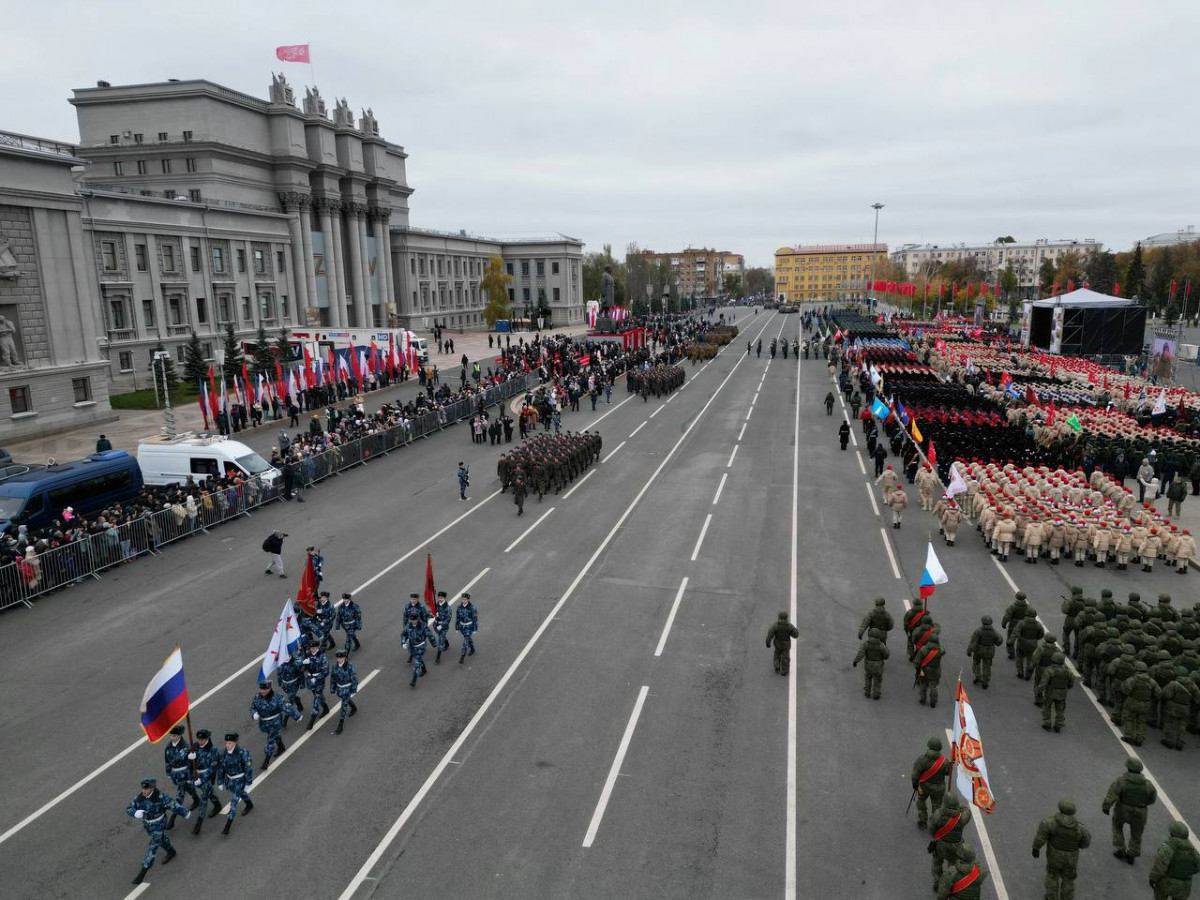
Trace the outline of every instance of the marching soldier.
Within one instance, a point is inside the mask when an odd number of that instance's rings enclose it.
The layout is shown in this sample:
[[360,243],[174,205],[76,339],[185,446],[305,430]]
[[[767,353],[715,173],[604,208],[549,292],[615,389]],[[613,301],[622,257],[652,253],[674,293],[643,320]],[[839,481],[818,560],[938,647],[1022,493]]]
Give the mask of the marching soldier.
[[[1072,596],[1068,599],[1064,598],[1061,610],[1065,617],[1062,631],[1063,637],[1063,652],[1078,660],[1079,656],[1079,632],[1078,617],[1084,610],[1085,606],[1082,586],[1072,586],[1070,592]],[[1076,636],[1074,650],[1072,650],[1072,635]]]
[[990,681],[991,669],[996,650],[1003,642],[999,634],[994,628],[992,616],[983,616],[979,627],[972,633],[967,650],[967,656],[973,659],[973,683],[987,689]]
[[1035,648],[1030,658],[1032,669],[1033,692],[1035,705],[1040,708],[1043,706],[1043,697],[1041,675],[1051,664],[1053,656],[1059,649],[1056,636],[1049,632],[1045,632],[1042,637],[1042,641]]
[[[420,599],[420,595],[415,592],[411,592],[409,596],[409,600],[404,608],[402,616],[402,631],[411,617],[415,616],[422,621],[427,617],[427,609]],[[413,660],[413,655],[411,649],[406,664],[411,664]]]
[[787,675],[790,670],[790,653],[792,640],[798,638],[799,633],[797,628],[789,620],[789,614],[785,611],[780,611],[776,621],[769,626],[765,644],[769,648],[774,646],[773,661],[775,672],[780,675]]
[[158,789],[154,778],[146,778],[141,781],[141,792],[128,804],[126,812],[130,816],[141,821],[150,839],[141,870],[133,880],[132,884],[141,884],[156,859],[157,850],[161,847],[167,851],[163,864],[167,864],[176,856],[176,852],[166,832],[166,814],[168,810],[174,815],[182,815],[185,819],[191,816],[191,810],[185,809],[178,800],[173,799],[166,793]]
[[1031,680],[1033,676],[1032,661],[1032,655],[1044,633],[1044,628],[1037,619],[1036,611],[1031,607],[1027,607],[1024,612],[1023,617],[1017,629],[1016,649],[1017,653],[1017,676],[1026,680]]
[[1042,847],[1048,844],[1045,884],[1045,897],[1049,900],[1071,900],[1074,896],[1074,885],[1077,875],[1079,851],[1090,846],[1091,836],[1089,830],[1075,818],[1076,806],[1073,801],[1065,798],[1059,801],[1057,813],[1042,820],[1035,835],[1032,851],[1033,858],[1038,858]]
[[1145,737],[1147,721],[1153,708],[1157,706],[1161,692],[1157,683],[1147,674],[1148,668],[1146,663],[1139,661],[1134,663],[1135,671],[1134,675],[1126,679],[1122,687],[1125,698],[1121,716],[1122,740],[1135,746],[1141,746]]
[[[290,656],[289,659],[281,663],[276,671],[276,680],[281,691],[292,706],[302,713],[304,708],[299,693],[302,680],[302,671],[298,662]],[[287,727],[287,719],[283,719],[283,728]]]
[[356,635],[362,627],[361,607],[353,599],[351,594],[347,592],[341,595],[342,602],[337,611],[337,619],[335,627],[345,632],[346,636],[345,650],[347,655],[353,650],[359,650],[361,645]]
[[423,677],[428,671],[423,659],[426,648],[431,637],[428,626],[421,618],[414,614],[409,617],[407,626],[403,630],[401,640],[402,647],[408,649],[410,658],[413,662],[413,672],[410,682],[410,687],[415,687],[418,677]]
[[914,633],[917,627],[929,618],[923,600],[918,598],[913,601],[911,608],[904,615],[902,621],[907,640],[907,652],[911,658],[913,650]]
[[514,502],[518,509],[518,517],[523,516],[523,511],[524,505],[528,492],[526,484],[523,477],[519,475],[512,483]]
[[892,527],[897,530],[901,529],[901,524],[904,511],[908,504],[908,498],[901,484],[896,484],[886,502],[892,511]]
[[940,681],[941,662],[944,656],[944,651],[936,634],[934,634],[921,649],[917,651],[915,662],[916,670],[916,683],[919,688],[919,703],[924,706],[927,701],[930,708],[936,708],[938,697],[938,688]]
[[1022,591],[1017,591],[1013,602],[1006,609],[1002,618],[1001,627],[1006,629],[1006,638],[1005,643],[1009,660],[1015,658],[1015,645],[1017,628],[1023,617],[1028,604],[1026,594]]
[[1183,734],[1188,722],[1189,709],[1200,709],[1200,686],[1190,678],[1188,669],[1182,665],[1175,668],[1175,679],[1162,688],[1161,696],[1164,721],[1164,736],[1160,743],[1181,752],[1184,746]]
[[452,610],[448,604],[446,591],[438,591],[436,600],[434,620],[435,626],[435,637],[436,649],[435,664],[440,663],[440,657],[449,647],[448,633],[451,625]]
[[[200,798],[198,822],[193,826],[192,834],[196,835],[200,833],[203,822],[207,815],[215,816],[219,814],[221,806],[215,795],[216,781],[220,752],[211,741],[211,732],[207,729],[199,729],[196,733],[196,742],[188,758],[194,761],[196,778],[193,783],[198,791]],[[213,808],[209,813],[210,802]]]
[[[186,729],[181,723],[170,729],[170,740],[164,747],[165,772],[177,789],[175,797],[176,803],[181,803],[185,794],[193,799],[191,809],[195,809],[201,801],[193,785],[188,756],[190,749],[182,737]],[[166,827],[169,831],[173,826],[176,818],[173,814]]]
[[239,736],[237,732],[230,732],[225,735],[225,750],[219,755],[218,770],[222,788],[232,793],[230,808],[222,833],[227,836],[236,817],[239,802],[245,802],[244,815],[252,813],[254,804],[246,793],[253,781],[254,769],[250,752],[238,744]]
[[926,849],[932,855],[931,866],[935,891],[938,887],[944,865],[956,865],[966,826],[972,821],[972,815],[970,809],[964,805],[956,793],[951,791],[947,797],[944,805],[937,813],[932,826],[932,837]]
[[336,662],[330,673],[330,688],[341,699],[338,724],[334,734],[339,735],[343,732],[345,719],[348,713],[351,717],[357,713],[357,707],[353,700],[353,695],[358,691],[358,679],[354,665],[349,661],[347,652],[343,649],[336,652]]
[[1051,712],[1054,711],[1053,732],[1060,732],[1065,722],[1065,704],[1067,692],[1074,686],[1074,678],[1065,665],[1065,656],[1060,652],[1055,652],[1052,657],[1050,666],[1044,669],[1038,683],[1042,696],[1043,719],[1042,728],[1047,731],[1051,730]]
[[923,830],[928,826],[929,814],[940,809],[948,784],[951,766],[946,756],[942,754],[942,741],[936,737],[928,739],[926,751],[914,761],[912,772],[912,784],[917,806],[917,827]]
[[1154,900],[1185,900],[1189,897],[1192,879],[1200,870],[1200,856],[1188,840],[1189,832],[1187,825],[1180,821],[1174,821],[1169,828],[1169,837],[1157,851],[1150,875],[1150,884],[1154,890]]
[[330,600],[330,593],[326,591],[321,591],[317,602],[315,618],[319,627],[321,639],[321,651],[332,648],[336,645],[331,636],[336,618],[336,612]]
[[[853,667],[857,667],[860,661],[865,661],[864,670],[864,696],[869,696],[876,700],[880,698],[885,661],[889,658],[889,652],[882,640],[882,633],[877,629],[873,628],[869,630],[868,639],[861,644],[853,662]],[[790,638],[788,642],[790,650]]]
[[261,770],[266,770],[272,758],[277,758],[286,748],[281,735],[283,716],[287,715],[297,721],[302,718],[301,713],[285,699],[274,693],[270,680],[260,681],[258,694],[253,698],[249,711],[259,728],[267,737]]
[[328,706],[324,695],[326,678],[329,670],[328,662],[318,643],[310,641],[307,648],[308,652],[301,662],[304,671],[305,687],[313,693],[313,699],[310,714],[310,719],[306,730],[311,730],[315,725],[316,720],[328,712]]
[[473,642],[473,635],[478,629],[478,614],[477,607],[471,601],[471,593],[464,592],[455,614],[455,628],[463,635],[463,643],[459,661],[460,665],[464,662],[466,655],[475,655],[475,648]]
[[883,597],[877,597],[874,601],[874,606],[863,618],[858,631],[858,637],[860,641],[869,628],[878,629],[882,634],[882,640],[886,642],[887,635],[894,627],[894,619],[885,607],[887,603]]
[[[1157,795],[1156,789],[1143,774],[1143,762],[1130,756],[1126,761],[1126,770],[1110,786],[1102,804],[1102,813],[1111,816],[1113,855],[1132,865],[1141,851],[1141,842],[1148,814],[1148,807],[1156,801]],[[1126,843],[1124,825],[1129,825],[1129,839]]]
[[982,896],[982,886],[988,875],[987,871],[976,863],[976,851],[964,841],[958,849],[957,863],[945,872],[937,887],[937,900],[979,900]]

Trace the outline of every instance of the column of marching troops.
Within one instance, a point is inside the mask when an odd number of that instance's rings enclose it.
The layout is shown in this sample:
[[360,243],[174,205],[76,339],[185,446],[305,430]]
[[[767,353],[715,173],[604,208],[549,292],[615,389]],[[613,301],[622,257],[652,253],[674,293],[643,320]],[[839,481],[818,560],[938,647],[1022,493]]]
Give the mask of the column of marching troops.
[[501,482],[501,493],[505,493],[511,488],[519,516],[523,515],[524,502],[529,493],[537,492],[539,503],[546,493],[558,494],[599,459],[603,442],[599,433],[585,431],[581,433],[551,434],[546,432],[524,442],[510,453],[502,453],[497,463],[497,474]]
[[[248,712],[266,738],[260,772],[287,749],[281,733],[290,720],[300,721],[305,707],[299,693],[303,689],[312,693],[307,730],[312,730],[318,720],[331,712],[326,696],[326,687],[341,700],[335,736],[343,733],[346,719],[359,711],[354,699],[360,683],[350,655],[361,648],[362,609],[349,593],[342,593],[340,604],[332,604],[329,591],[319,591],[314,614],[298,613],[301,658],[284,661],[274,672],[279,691],[267,680],[261,680]],[[199,835],[206,817],[219,815],[222,807],[214,792],[219,787],[232,793],[222,834],[228,836],[240,806],[245,816],[255,808],[247,792],[253,782],[255,769],[250,750],[241,744],[238,731],[225,732],[223,749],[213,743],[210,729],[199,729],[192,744],[184,739],[185,726],[175,725],[164,748],[165,773],[176,789],[173,795],[157,787],[157,779],[150,777],[141,780],[141,789],[127,807],[126,814],[141,821],[150,839],[142,866],[133,883],[142,884],[160,849],[165,850],[164,866],[178,854],[166,832],[174,827],[177,818],[198,816],[191,833]],[[430,646],[436,651],[435,664],[448,649],[451,624],[464,638],[458,662],[476,653],[473,638],[479,627],[479,611],[466,591],[456,607],[451,608],[445,591],[439,591],[432,615],[417,593],[411,593],[404,610],[401,646],[409,652],[408,662],[413,665],[410,687],[426,674],[425,653]],[[334,648],[333,630],[345,632],[345,647],[337,650],[331,667],[324,651]],[[324,560],[309,547],[319,579]],[[191,807],[183,806],[184,796],[191,797]]]

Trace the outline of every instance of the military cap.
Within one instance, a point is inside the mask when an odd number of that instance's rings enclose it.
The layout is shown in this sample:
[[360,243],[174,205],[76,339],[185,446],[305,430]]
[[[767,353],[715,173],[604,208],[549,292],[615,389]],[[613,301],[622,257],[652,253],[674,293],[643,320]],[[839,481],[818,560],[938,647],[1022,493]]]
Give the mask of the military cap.
[[156,778],[150,777],[142,779],[140,784],[143,789],[148,788],[152,788],[156,787]]
[[182,725],[176,725],[171,728],[169,733],[172,735],[183,735],[185,731],[185,727]]
[[951,809],[961,809],[961,802],[957,794],[951,793],[947,798],[946,796],[945,805]]
[[271,682],[267,680],[263,680],[258,684],[259,689],[270,689],[272,686]]
[[927,742],[928,749],[936,751],[940,751],[942,748],[942,743],[940,739],[936,737],[931,737]]
[[885,598],[881,597],[877,597],[874,602],[875,606],[884,606],[886,603]]
[[778,620],[785,621],[789,619],[789,613],[786,611],[780,611],[778,614]]
[[471,594],[468,592],[463,592],[462,594],[462,598],[469,600],[471,599]]
[[1073,596],[1079,596],[1083,594],[1083,587],[1075,585],[1077,586],[1071,586],[1070,591]]
[[199,729],[196,733],[197,739],[204,740],[210,738],[211,734],[210,729]]
[[1180,821],[1174,821],[1169,827],[1169,833],[1172,837],[1179,838],[1187,838],[1189,834],[1189,830],[1186,824]]
[[348,655],[345,650],[337,650],[335,656],[338,658],[344,658]]
[[437,597],[448,597],[448,595],[446,591],[438,591],[437,593]]
[[985,626],[989,626],[993,624],[993,620],[991,616],[986,615],[981,618],[981,624]]
[[239,739],[239,734],[236,732],[229,732],[224,735],[224,740],[228,742],[237,742]]
[[341,596],[341,600],[349,600],[352,598],[352,594],[348,592],[343,592]]
[[1144,766],[1141,760],[1133,757],[1128,757],[1126,761],[1126,767],[1128,771],[1135,773],[1139,773],[1143,771]]
[[1110,598],[1114,595],[1111,589],[1106,588],[1101,590],[1101,598]]
[[1158,596],[1158,602],[1161,604],[1171,604],[1171,599],[1170,595],[1164,593]]
[[1136,592],[1130,592],[1128,596],[1129,602],[1141,602],[1140,593]]
[[411,599],[415,599],[419,597],[419,594],[416,592],[410,592],[409,596]]
[[1066,815],[1074,815],[1077,810],[1076,804],[1072,799],[1064,798],[1059,801],[1058,806],[1059,812],[1060,812]]
[[1056,643],[1057,637],[1054,633],[1047,632],[1043,637],[1044,642],[1050,644]]
[[1148,671],[1148,667],[1146,663],[1142,661],[1137,661],[1135,664],[1135,671],[1139,673]]
[[1015,595],[1015,599],[1019,601],[1023,601],[1027,599],[1026,593],[1022,591],[1017,591]]

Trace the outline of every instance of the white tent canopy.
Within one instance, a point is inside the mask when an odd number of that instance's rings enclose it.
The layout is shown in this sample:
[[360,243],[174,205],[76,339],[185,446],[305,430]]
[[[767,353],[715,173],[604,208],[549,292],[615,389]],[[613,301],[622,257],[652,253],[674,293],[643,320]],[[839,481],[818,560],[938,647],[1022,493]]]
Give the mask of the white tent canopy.
[[1082,288],[1055,297],[1034,301],[1030,305],[1034,307],[1043,308],[1111,308],[1131,306],[1135,305],[1133,300],[1100,293],[1086,288]]

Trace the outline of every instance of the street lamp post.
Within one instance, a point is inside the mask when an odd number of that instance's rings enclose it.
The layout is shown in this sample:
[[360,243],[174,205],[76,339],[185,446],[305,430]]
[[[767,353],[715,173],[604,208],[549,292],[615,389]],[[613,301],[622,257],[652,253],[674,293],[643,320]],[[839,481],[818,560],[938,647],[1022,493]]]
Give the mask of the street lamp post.
[[[874,288],[876,269],[876,262],[877,258],[876,249],[878,234],[879,211],[884,208],[884,204],[877,202],[870,205],[875,211],[874,235],[871,250],[871,291],[874,292]],[[868,298],[868,309],[871,309],[870,298]]]
[[176,438],[175,420],[169,392],[170,386],[166,379],[165,364],[170,357],[169,351],[154,351],[152,374],[155,379],[155,385],[157,390],[158,370],[161,364],[163,376],[164,418],[166,436],[171,439]]
[[652,315],[652,309],[651,302],[652,304],[653,287],[648,278],[645,288],[645,292],[647,300],[647,313]]

